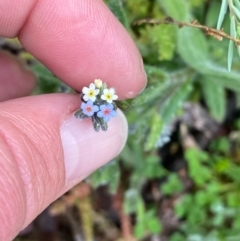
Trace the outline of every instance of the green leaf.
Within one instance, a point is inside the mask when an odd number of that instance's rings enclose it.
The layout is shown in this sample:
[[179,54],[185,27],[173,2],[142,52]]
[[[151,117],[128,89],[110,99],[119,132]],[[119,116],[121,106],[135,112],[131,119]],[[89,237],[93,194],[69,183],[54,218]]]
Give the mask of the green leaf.
[[129,112],[131,109],[131,105],[129,101],[116,101],[116,104],[118,108],[119,108],[125,112]]
[[118,19],[128,31],[130,29],[129,22],[127,18],[127,15],[123,6],[122,1],[123,0],[108,0],[108,6],[109,8]]
[[209,75],[207,76],[214,78],[212,79],[217,79],[216,83],[233,90],[236,91],[236,90],[240,91],[240,72],[234,71],[229,72],[226,69],[211,62],[208,57],[208,49],[206,40],[202,33],[196,29],[184,28],[179,31],[178,38],[178,51],[181,56],[186,63],[198,72],[204,75]]
[[150,210],[147,214],[146,212],[146,217],[145,219],[146,223],[146,227],[148,231],[152,234],[157,234],[161,232],[162,230],[162,226],[159,219],[155,216],[156,214]]
[[220,11],[217,25],[217,29],[220,30],[222,23],[224,19],[224,17],[226,13],[228,5],[228,0],[222,0],[222,3]]
[[125,213],[128,214],[134,213],[138,213],[138,216],[141,220],[144,216],[145,210],[143,201],[137,190],[138,189],[129,189],[125,192],[124,199],[124,203],[123,208]]
[[177,112],[192,90],[192,81],[186,81],[186,83],[182,84],[181,84],[174,89],[162,104],[161,110],[160,111],[160,115],[163,121],[163,123],[169,123],[175,116]]
[[162,184],[160,188],[162,193],[168,195],[172,195],[172,194],[181,192],[183,189],[183,185],[177,174],[170,174],[167,181],[166,182]]
[[208,75],[213,78],[216,79],[216,84],[219,84],[223,86],[236,92],[236,91],[240,91],[240,80],[239,75],[240,77],[240,72],[234,71],[229,72],[229,71],[219,66],[214,65],[210,63],[208,69],[201,71],[204,73],[205,71],[206,75]]
[[165,174],[166,176],[166,170],[161,166],[163,165],[159,165],[159,157],[155,155],[149,155],[145,158],[144,163],[145,161],[145,169],[144,174],[143,172],[144,177],[152,179],[152,178],[156,178],[163,177]]
[[[155,48],[158,53],[158,58],[160,61],[167,60],[172,60],[173,57],[175,52],[176,47],[177,27],[172,25],[159,25],[151,27],[150,31],[146,31],[145,34],[146,36],[146,33],[148,37],[150,42]],[[145,29],[148,30],[148,29],[149,28]]]
[[[222,121],[225,116],[226,108],[226,102],[224,86],[223,88],[221,85],[217,85],[216,81],[214,80],[210,77],[206,77],[201,80],[202,91],[203,90],[204,99],[208,107],[213,118],[214,118],[218,121]],[[213,92],[214,89],[214,94]]]
[[148,76],[149,75],[154,75],[160,77],[161,79],[165,79],[167,76],[166,72],[164,71],[159,67],[148,65],[144,65],[145,70]]
[[65,85],[48,70],[44,65],[37,63],[32,66],[32,71],[37,75],[38,79],[38,86],[36,90],[35,89],[34,94],[51,93],[61,92],[61,87],[69,88]]
[[154,148],[157,141],[159,137],[163,126],[162,123],[162,119],[160,117],[159,113],[155,112],[154,112],[151,119],[150,128],[150,132],[147,138],[147,140],[144,148],[146,152]]
[[156,84],[152,85],[148,87],[139,95],[132,101],[132,105],[133,107],[138,106],[140,106],[156,99],[167,89],[171,88],[171,83],[170,83],[166,81],[164,82],[160,82]]
[[179,30],[178,37],[178,51],[181,56],[186,63],[190,66],[197,70],[200,70],[202,66],[205,66],[208,61],[208,48],[207,44],[206,39],[201,31],[197,29],[187,28],[183,28]]
[[234,4],[239,11],[240,9],[240,4],[239,0],[233,0]]
[[228,70],[230,73],[232,64],[233,59],[234,45],[233,41],[230,40],[229,42],[228,55]]
[[233,5],[233,9],[238,18],[239,20],[240,18],[240,10],[234,6]]
[[177,20],[182,21],[188,21],[190,18],[190,10],[188,2],[184,0],[170,0],[166,1],[158,0],[157,2],[166,12],[169,16]]
[[111,161],[111,162],[101,168],[92,174],[88,179],[88,180],[92,185],[95,189],[96,188],[102,185],[106,185],[108,184],[110,192],[113,193],[115,193],[118,185],[120,176],[120,172],[118,164],[116,161]]
[[188,163],[189,170],[189,174],[197,186],[201,186],[206,183],[206,181],[210,180],[212,176],[211,170],[209,166],[203,165],[204,161],[206,161],[208,156],[207,155],[205,152],[195,149],[187,149],[185,152],[185,157]]

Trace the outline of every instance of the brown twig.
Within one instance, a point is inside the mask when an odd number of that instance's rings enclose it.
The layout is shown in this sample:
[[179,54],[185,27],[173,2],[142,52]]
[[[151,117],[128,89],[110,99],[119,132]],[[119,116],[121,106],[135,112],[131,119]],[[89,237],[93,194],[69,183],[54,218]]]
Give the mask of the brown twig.
[[135,241],[137,240],[133,237],[132,230],[132,224],[130,218],[130,216],[124,213],[123,208],[123,191],[121,187],[122,186],[119,186],[116,194],[114,195],[113,200],[113,205],[116,210],[118,213],[120,220],[121,224],[121,228],[123,239],[127,241]]
[[163,24],[169,24],[176,25],[180,28],[184,26],[192,27],[200,29],[204,31],[205,31],[206,34],[212,36],[220,41],[224,38],[226,38],[233,41],[238,45],[240,45],[240,39],[235,38],[227,34],[222,30],[218,30],[213,28],[208,27],[204,25],[199,24],[196,20],[189,22],[191,23],[186,22],[182,22],[175,20],[170,17],[166,17],[165,19],[161,20],[149,19],[145,19],[139,20],[134,23],[134,25],[151,24],[158,24],[156,25]]

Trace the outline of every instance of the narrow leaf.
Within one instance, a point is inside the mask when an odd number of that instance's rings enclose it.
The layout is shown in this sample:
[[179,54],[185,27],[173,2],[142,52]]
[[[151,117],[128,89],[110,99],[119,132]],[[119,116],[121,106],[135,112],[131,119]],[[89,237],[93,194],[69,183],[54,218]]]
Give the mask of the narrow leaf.
[[238,54],[240,57],[240,46],[237,46]]
[[[214,118],[218,121],[222,121],[225,116],[226,108],[226,102],[224,86],[223,88],[222,86],[217,84],[217,81],[209,77],[208,77],[201,79],[201,84],[205,101],[208,107],[213,118]],[[214,94],[213,92],[214,90]]]
[[230,33],[232,37],[236,38],[237,33],[236,32],[235,17],[236,16],[231,16],[230,19]]
[[165,79],[167,76],[166,72],[165,72],[159,67],[148,65],[144,65],[145,70],[148,76],[150,75],[154,75],[159,77],[161,79]]
[[161,82],[154,85],[152,85],[146,88],[144,92],[143,92],[135,98],[132,102],[132,106],[139,106],[154,100],[158,98],[161,94],[161,93],[170,87],[171,87],[171,84],[168,82]]
[[217,28],[219,31],[222,25],[222,23],[224,19],[227,9],[228,5],[228,1],[226,0],[222,0],[221,8],[220,11],[218,20],[217,24]]
[[233,0],[234,3],[238,10],[240,10],[240,4],[239,0]]
[[147,138],[147,139],[144,150],[148,151],[154,148],[156,143],[159,138],[162,128],[162,121],[160,117],[159,113],[155,112],[154,113],[152,116],[152,118],[150,124],[150,132]]
[[233,9],[238,18],[239,20],[240,18],[240,10],[234,6],[233,5]]
[[235,6],[234,7],[236,6],[239,11],[240,9],[240,4],[239,0],[233,0],[233,2]]
[[232,64],[233,59],[233,55],[234,47],[233,41],[230,40],[229,42],[228,55],[228,70],[230,73]]
[[180,87],[175,88],[175,89],[162,104],[161,110],[160,111],[160,115],[163,121],[163,123],[168,123],[175,117],[177,112],[192,90],[192,81],[188,81],[185,83],[178,86]]

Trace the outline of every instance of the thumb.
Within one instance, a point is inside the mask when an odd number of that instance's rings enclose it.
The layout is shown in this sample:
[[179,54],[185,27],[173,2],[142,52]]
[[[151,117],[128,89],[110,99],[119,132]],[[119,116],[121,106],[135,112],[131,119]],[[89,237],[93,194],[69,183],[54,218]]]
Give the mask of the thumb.
[[0,240],[10,240],[32,221],[39,213],[58,197],[68,190],[77,183],[85,178],[95,170],[116,156],[121,150],[125,143],[127,135],[127,125],[123,115],[119,110],[117,117],[112,119],[109,123],[109,130],[106,132],[94,132],[91,120],[81,120],[77,119],[73,116],[73,112],[79,107],[79,97],[74,95],[62,94],[47,95],[27,97],[0,103],[0,190],[0,205],[1,209],[0,216]]

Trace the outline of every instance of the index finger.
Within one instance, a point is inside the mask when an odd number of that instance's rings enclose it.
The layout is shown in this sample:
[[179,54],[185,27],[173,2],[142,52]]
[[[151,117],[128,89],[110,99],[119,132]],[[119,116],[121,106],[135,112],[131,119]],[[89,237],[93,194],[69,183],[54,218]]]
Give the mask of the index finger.
[[114,87],[121,98],[129,98],[134,97],[137,93],[143,89],[146,83],[146,76],[144,71],[141,57],[133,41],[126,31],[101,0],[39,0],[22,0],[20,5],[19,0],[0,0],[0,8],[7,9],[1,13],[0,19],[1,23],[0,31],[0,35],[9,36],[18,36],[23,46],[45,65],[63,81],[76,90],[81,91],[82,87],[87,85],[98,77],[108,84],[109,87]]

